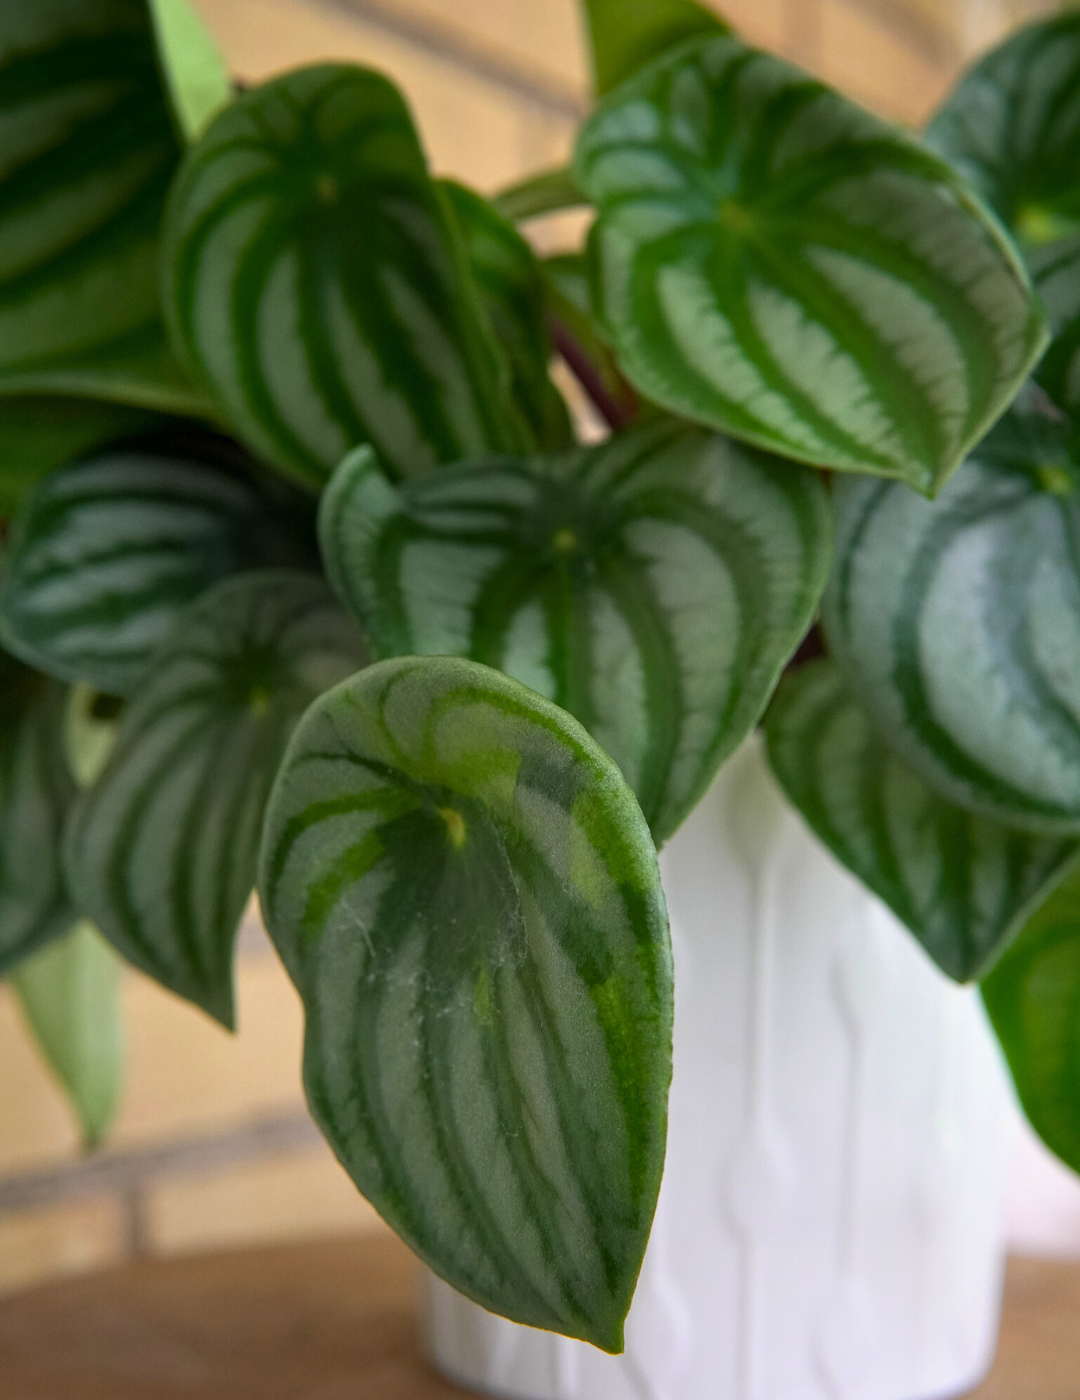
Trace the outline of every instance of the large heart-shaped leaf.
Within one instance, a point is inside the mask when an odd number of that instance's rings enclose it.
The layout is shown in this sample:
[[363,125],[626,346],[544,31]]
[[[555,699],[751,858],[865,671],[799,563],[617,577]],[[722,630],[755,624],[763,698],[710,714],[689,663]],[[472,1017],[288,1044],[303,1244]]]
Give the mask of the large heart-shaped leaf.
[[361,618],[375,655],[454,654],[495,666],[572,712],[619,765],[660,842],[670,836],[706,789],[720,763],[756,724],[782,668],[809,626],[827,578],[830,556],[827,498],[815,477],[722,438],[665,420],[572,455],[454,468],[397,490],[386,481],[369,451],[346,458],[324,496],[319,522],[324,558],[334,588]]
[[452,215],[432,182],[408,111],[396,87],[375,72],[343,65],[301,69],[244,94],[216,120],[189,153],[170,198],[165,234],[166,302],[176,343],[239,435],[261,455],[305,481],[319,487],[351,446],[370,440],[394,472],[406,477],[479,452],[517,446],[523,439],[510,401],[508,377],[486,322]]
[[189,0],[148,0],[163,76],[177,124],[183,137],[189,141],[198,137],[212,119],[232,98],[232,87],[224,57]]
[[42,396],[0,396],[0,517],[9,517],[14,514],[29,487],[38,479],[91,448],[107,441],[121,438],[149,428],[155,419],[150,413],[107,402]]
[[1080,869],[1076,868],[1033,916],[1012,949],[983,984],[984,999],[1007,1058],[1023,1106],[1031,1123],[1047,1145],[1071,1167],[1080,1172]]
[[1080,220],[1080,109],[1075,98],[1080,85],[1080,15],[1072,13],[1035,23],[1019,31],[967,72],[928,128],[927,141],[951,161],[1014,231],[1039,244]]
[[59,855],[60,830],[76,788],[62,756],[65,701],[63,689],[0,652],[0,977],[50,939],[63,933],[75,919],[65,894]]
[[770,764],[794,805],[836,857],[891,907],[948,976],[965,983],[983,976],[1077,853],[1077,842],[1020,832],[971,814],[948,802],[888,748],[846,688],[834,663],[819,659],[784,679],[766,719]]
[[186,606],[219,579],[250,569],[313,563],[301,523],[293,524],[250,478],[227,470],[229,445],[206,434],[166,432],[141,442],[120,445],[49,474],[27,497],[12,527],[5,579],[0,590],[0,625],[7,646],[31,665],[67,681],[84,680],[106,693],[128,695],[138,686],[152,658]]
[[540,265],[527,242],[493,205],[466,187],[450,181],[441,182],[462,234],[471,270],[492,326],[510,365],[512,394],[518,410],[530,430],[536,446],[543,450],[558,450],[572,445],[573,437],[568,410],[547,372],[553,352],[545,323],[545,287]]
[[692,0],[583,0],[591,44],[596,93],[603,95],[661,54],[691,38],[729,32],[727,27],[714,11]]
[[533,692],[487,667],[455,658],[410,658],[376,664],[317,701],[293,737],[267,813],[259,889],[267,925],[306,1002],[305,1079],[311,1110],[363,1194],[437,1273],[490,1310],[617,1351],[651,1223],[662,1169],[671,1060],[672,971],[664,900],[648,826],[614,764],[572,718]]
[[594,296],[626,375],[647,397],[665,407],[794,458],[838,469],[894,477],[932,494],[1003,410],[1046,344],[1044,323],[1018,256],[1000,229],[946,163],[911,139],[788,65],[727,38],[691,43],[647,68],[604,101],[580,135],[575,166],[579,182],[600,210],[591,240],[596,262]]
[[1065,426],[1033,411],[1009,415],[931,504],[898,485],[848,479],[836,482],[837,565],[826,599],[824,617],[832,650],[887,739],[948,799],[1008,824],[1055,832],[1080,832],[1080,554],[1080,506]]
[[128,960],[229,1026],[233,1025],[232,952],[236,929],[254,884],[257,850],[266,799],[290,733],[305,708],[320,692],[364,663],[363,651],[353,623],[337,608],[323,582],[314,576],[284,571],[251,573],[218,584],[194,604],[157,657],[141,688],[122,714],[116,745],[100,778],[73,806],[66,830],[66,869],[74,900]]
[[119,1105],[124,1076],[125,1042],[120,995],[120,961],[90,922],[81,920],[66,934],[18,966],[12,976],[12,984],[43,1056],[54,1072],[71,1103],[81,1127],[84,1145],[89,1151],[103,1142]]
[[161,410],[199,414],[206,407],[168,351],[160,318],[158,291],[158,235],[165,195],[180,153],[163,93],[146,0],[15,0],[0,7],[0,112],[4,133],[0,162],[0,393],[46,392],[116,399]]

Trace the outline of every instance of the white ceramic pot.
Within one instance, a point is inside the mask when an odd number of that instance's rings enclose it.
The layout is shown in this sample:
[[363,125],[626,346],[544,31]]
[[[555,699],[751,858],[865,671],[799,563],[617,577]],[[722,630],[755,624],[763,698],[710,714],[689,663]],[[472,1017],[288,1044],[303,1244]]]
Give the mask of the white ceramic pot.
[[428,1275],[425,1329],[430,1357],[447,1376],[475,1389],[526,1400],[939,1400],[964,1393],[986,1374],[996,1345],[1002,1271],[1002,1215],[1008,1138],[1004,1069],[975,994],[947,983],[894,918],[831,858],[781,796],[755,738],[730,763],[660,859],[671,913],[676,969],[675,1063],[666,1169],[657,1215],[620,1358],[492,1316]]

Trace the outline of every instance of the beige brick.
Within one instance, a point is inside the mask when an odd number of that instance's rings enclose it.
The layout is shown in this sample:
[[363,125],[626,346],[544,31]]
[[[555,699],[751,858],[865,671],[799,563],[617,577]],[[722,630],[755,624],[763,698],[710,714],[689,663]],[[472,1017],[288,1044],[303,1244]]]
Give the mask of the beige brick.
[[328,1150],[317,1147],[312,1150],[216,1174],[160,1181],[152,1185],[143,1199],[148,1243],[155,1253],[176,1253],[325,1234],[368,1232],[386,1228],[374,1209],[364,1200]]
[[300,1078],[302,1013],[298,997],[275,955],[240,957],[237,984],[238,1032],[234,1038],[203,1014],[137,974],[131,974],[125,990],[125,1008],[129,1027],[130,1063],[127,1091],[110,1145],[117,1148],[205,1132],[297,1107],[302,1101]]
[[75,1124],[57,1084],[39,1057],[11,988],[0,984],[0,1176],[76,1157],[79,1140]]
[[847,0],[825,0],[822,9],[822,76],[866,105],[890,118],[921,125],[952,84],[953,72],[949,67],[933,63],[904,43],[871,14],[861,13]]
[[55,1276],[75,1274],[106,1266],[120,1259],[124,1251],[124,1215],[119,1203],[109,1198],[0,1216],[0,1294],[14,1291]]
[[403,87],[414,109],[433,165],[439,172],[466,180],[485,190],[494,190],[534,168],[538,131],[550,131],[551,143],[568,142],[571,123],[515,98],[504,88],[469,73],[337,8],[324,8],[310,0],[198,0],[198,6],[224,49],[235,74],[253,82],[298,65],[340,59],[366,64],[386,71]]

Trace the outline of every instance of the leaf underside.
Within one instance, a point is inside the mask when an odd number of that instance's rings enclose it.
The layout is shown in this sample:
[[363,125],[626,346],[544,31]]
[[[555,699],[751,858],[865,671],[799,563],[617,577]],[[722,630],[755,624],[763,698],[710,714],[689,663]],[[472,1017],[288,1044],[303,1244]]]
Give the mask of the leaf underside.
[[254,885],[257,851],[266,799],[290,733],[305,708],[320,692],[363,664],[364,653],[353,623],[338,610],[321,579],[295,571],[245,573],[213,587],[192,606],[155,660],[141,688],[123,712],[116,745],[100,778],[74,805],[65,834],[65,868],[74,900],[127,960],[230,1027],[233,1021],[232,952],[237,926]]
[[472,454],[519,447],[525,439],[509,399],[509,382],[483,314],[453,219],[429,176],[410,114],[394,85],[370,70],[337,65],[301,69],[244,94],[216,119],[188,155],[171,195],[165,228],[166,310],[186,363],[237,433],[256,453],[311,486],[320,487],[351,446],[371,441],[395,474],[408,477]]
[[623,1325],[649,1231],[662,1169],[670,1063],[671,969],[665,906],[649,829],[615,766],[572,718],[503,674],[454,658],[410,658],[376,664],[317,701],[293,737],[268,812],[259,887],[266,923],[303,996],[307,1015],[305,1082],[314,1116],[362,1192],[429,1265],[466,1295],[509,1318],[621,1350]]
[[1071,659],[1080,654],[1080,577],[1077,572],[1078,498],[1059,461],[1055,424],[1011,414],[950,481],[935,502],[924,501],[897,485],[850,479],[836,481],[837,562],[822,611],[830,646],[850,684],[892,746],[948,799],[1007,825],[1062,835],[1080,830],[1080,672]]
[[813,475],[709,433],[664,420],[615,438],[606,446],[559,457],[506,460],[480,467],[456,467],[401,488],[390,486],[367,450],[345,460],[324,495],[319,532],[328,574],[341,599],[358,614],[376,656],[457,654],[500,669],[572,713],[617,763],[637,796],[658,843],[670,836],[706,789],[720,764],[754,727],[785,664],[812,622],[828,574],[830,551],[827,497]]
[[578,138],[576,178],[600,211],[591,236],[595,261],[594,300],[628,378],[647,398],[671,410],[798,460],[844,471],[895,477],[931,495],[1002,412],[1046,345],[1045,326],[1020,259],[1000,229],[945,162],[912,139],[784,63],[728,38],[691,42],[645,70],[603,101]]
[[834,663],[820,659],[783,680],[766,721],[770,763],[788,797],[835,856],[894,910],[946,975],[962,983],[982,978],[1012,940],[1030,913],[1078,854],[1076,841],[1036,836],[972,815],[944,800],[886,745],[848,691]]

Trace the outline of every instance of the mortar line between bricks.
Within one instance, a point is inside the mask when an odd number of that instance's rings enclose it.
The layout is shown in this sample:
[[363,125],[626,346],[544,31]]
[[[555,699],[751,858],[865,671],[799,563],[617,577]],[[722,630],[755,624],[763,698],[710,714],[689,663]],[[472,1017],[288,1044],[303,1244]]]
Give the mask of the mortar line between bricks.
[[152,1178],[196,1175],[323,1143],[322,1138],[308,1114],[297,1113],[258,1120],[228,1131],[188,1137],[155,1146],[107,1153],[75,1163],[0,1179],[0,1215],[31,1208],[67,1203],[73,1200],[119,1193],[128,1199]]

